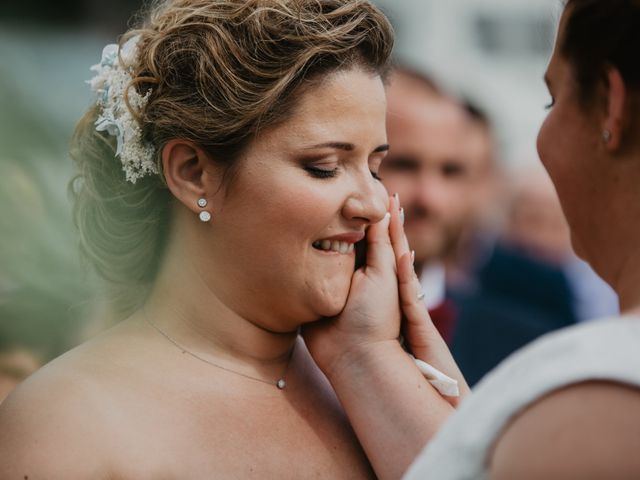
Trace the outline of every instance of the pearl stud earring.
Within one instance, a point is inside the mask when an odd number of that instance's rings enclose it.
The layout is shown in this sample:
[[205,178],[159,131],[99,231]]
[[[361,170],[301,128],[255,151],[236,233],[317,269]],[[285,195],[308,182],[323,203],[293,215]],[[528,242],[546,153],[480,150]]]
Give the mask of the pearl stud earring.
[[602,137],[604,142],[608,144],[611,139],[611,132],[608,130],[604,130],[602,133]]
[[[212,217],[210,212],[206,211],[201,211],[199,214],[199,218],[201,222],[206,223],[210,221]],[[204,208],[208,205],[208,201],[204,198],[199,198],[201,199],[198,199],[197,203],[200,208]]]

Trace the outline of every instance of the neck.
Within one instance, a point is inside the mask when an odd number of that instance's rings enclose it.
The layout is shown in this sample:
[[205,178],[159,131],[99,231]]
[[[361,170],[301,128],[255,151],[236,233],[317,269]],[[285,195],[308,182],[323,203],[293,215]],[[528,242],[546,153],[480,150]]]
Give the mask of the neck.
[[607,170],[601,174],[593,194],[596,202],[591,202],[593,210],[593,227],[590,236],[585,240],[584,251],[590,263],[598,274],[611,285],[618,295],[621,311],[625,313],[640,312],[640,251],[638,247],[640,240],[640,229],[634,220],[640,217],[640,196],[637,185],[640,178],[640,164],[638,156],[634,153],[627,156],[606,159],[600,162],[605,165]]
[[627,258],[619,272],[613,286],[619,297],[621,312],[628,314],[629,313],[640,314],[640,251],[636,250]]
[[287,362],[297,337],[297,331],[281,332],[271,331],[257,321],[240,315],[224,301],[224,296],[213,287],[217,283],[211,280],[211,266],[188,256],[171,255],[169,251],[154,288],[145,305],[144,312],[147,319],[186,350],[211,361],[250,375],[269,378],[278,378]]

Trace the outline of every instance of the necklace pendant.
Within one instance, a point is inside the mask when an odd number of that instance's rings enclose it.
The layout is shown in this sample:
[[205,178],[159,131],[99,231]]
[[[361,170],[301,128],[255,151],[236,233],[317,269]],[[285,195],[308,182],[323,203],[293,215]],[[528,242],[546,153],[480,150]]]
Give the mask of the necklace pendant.
[[277,388],[281,390],[282,390],[286,387],[286,383],[284,379],[279,379],[276,384]]

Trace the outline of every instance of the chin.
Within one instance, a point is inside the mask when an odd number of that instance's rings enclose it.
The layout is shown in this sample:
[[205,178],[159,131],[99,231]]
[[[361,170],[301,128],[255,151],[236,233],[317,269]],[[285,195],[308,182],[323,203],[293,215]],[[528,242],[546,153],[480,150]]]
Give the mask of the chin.
[[341,313],[345,306],[348,298],[350,287],[350,278],[348,282],[343,282],[333,281],[330,285],[326,285],[318,291],[318,294],[314,302],[314,311],[317,312],[320,317],[334,317]]
[[347,301],[348,295],[348,289],[344,295],[338,295],[330,299],[325,299],[320,307],[320,313],[322,317],[333,317],[339,315],[343,311]]
[[441,237],[428,236],[430,237],[413,237],[415,238],[408,237],[409,244],[416,253],[416,263],[427,263],[442,256],[445,250],[445,240]]

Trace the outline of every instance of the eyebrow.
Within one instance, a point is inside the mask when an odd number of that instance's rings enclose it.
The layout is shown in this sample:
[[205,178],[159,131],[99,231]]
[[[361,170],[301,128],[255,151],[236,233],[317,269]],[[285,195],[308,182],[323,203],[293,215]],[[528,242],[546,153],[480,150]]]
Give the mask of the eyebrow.
[[[324,148],[330,148],[345,151],[352,151],[355,149],[355,145],[351,143],[343,142],[328,142],[324,143],[315,145],[305,148],[306,150],[310,150]],[[390,144],[385,144],[376,148],[372,153],[376,153],[387,152],[390,148]]]

